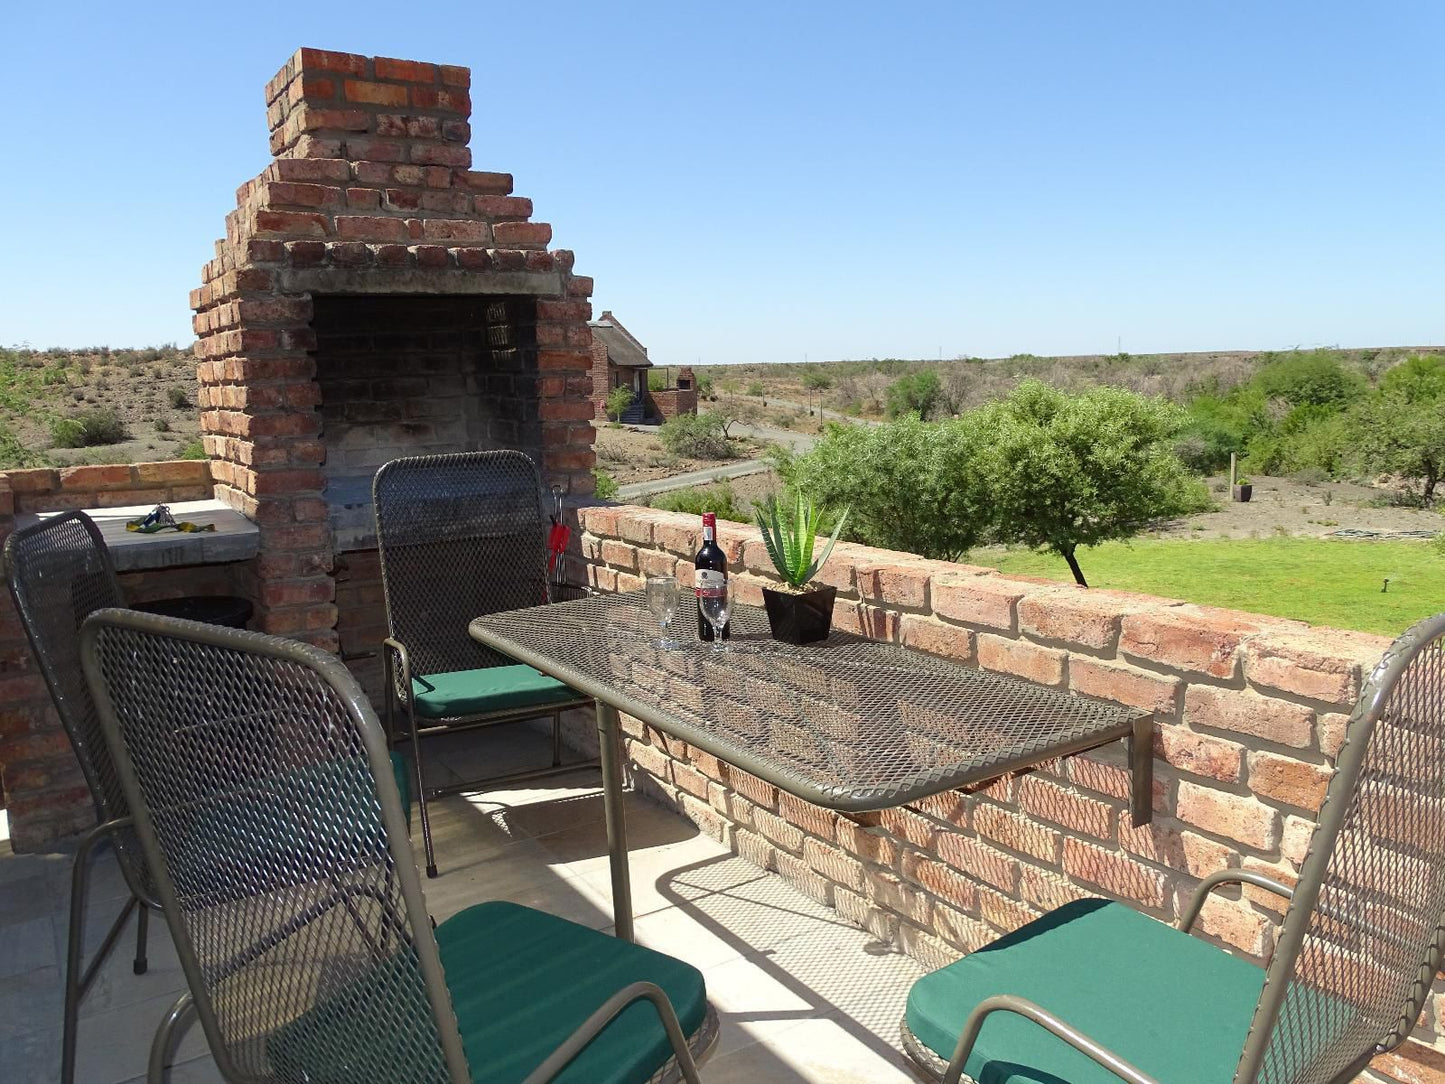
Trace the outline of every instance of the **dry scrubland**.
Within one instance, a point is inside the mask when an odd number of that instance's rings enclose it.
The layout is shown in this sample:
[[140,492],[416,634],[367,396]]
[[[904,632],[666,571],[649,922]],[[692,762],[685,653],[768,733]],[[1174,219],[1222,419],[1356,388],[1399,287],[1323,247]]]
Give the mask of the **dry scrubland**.
[[83,350],[0,348],[0,469],[27,466],[153,461],[199,456],[199,412],[195,404],[196,386],[195,359],[190,350],[169,346],[138,349],[87,348]]

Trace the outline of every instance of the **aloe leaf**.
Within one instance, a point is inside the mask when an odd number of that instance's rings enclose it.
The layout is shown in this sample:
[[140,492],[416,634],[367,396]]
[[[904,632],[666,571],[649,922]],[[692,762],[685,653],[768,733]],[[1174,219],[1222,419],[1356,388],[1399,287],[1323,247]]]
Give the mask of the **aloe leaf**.
[[756,510],[755,516],[764,544],[769,556],[780,576],[786,580],[788,576],[786,561],[783,553],[781,533],[777,515],[776,501],[772,500]]
[[800,545],[799,568],[802,577],[799,582],[800,586],[808,581],[815,570],[812,566],[813,556],[816,543],[816,531],[818,523],[817,511],[811,499],[804,500],[800,492],[798,504],[798,514],[795,523],[800,535]]
[[811,579],[826,563],[842,530],[846,524],[851,508],[844,510],[832,534],[828,540],[821,554],[813,563],[808,572],[807,578]]

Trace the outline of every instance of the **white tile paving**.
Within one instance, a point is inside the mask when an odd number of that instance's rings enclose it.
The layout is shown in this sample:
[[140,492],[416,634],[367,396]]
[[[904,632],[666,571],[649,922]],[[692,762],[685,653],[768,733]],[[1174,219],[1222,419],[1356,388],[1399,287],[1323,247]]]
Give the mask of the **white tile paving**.
[[[813,1084],[889,1084],[916,1080],[897,1048],[897,1026],[907,988],[922,969],[782,881],[744,861],[676,815],[638,797],[628,798],[628,825],[638,941],[692,962],[704,972],[722,1027],[718,1048],[701,1070],[707,1084],[804,1081]],[[432,915],[439,921],[478,901],[503,898],[541,908],[599,929],[610,930],[612,918],[605,836],[595,771],[434,802],[433,825],[441,877],[423,883]],[[58,1074],[60,997],[70,862],[66,856],[0,856],[0,1081],[53,1080]],[[123,938],[81,1009],[78,1079],[86,1084],[129,1084],[143,1080],[149,1043],[159,1019],[184,985],[163,921],[152,921],[149,973],[131,974],[132,932]],[[87,918],[88,944],[97,944],[125,893],[111,856],[100,857],[96,899]],[[170,1078],[173,1084],[208,1084],[219,1079],[198,1027],[185,1036]]]

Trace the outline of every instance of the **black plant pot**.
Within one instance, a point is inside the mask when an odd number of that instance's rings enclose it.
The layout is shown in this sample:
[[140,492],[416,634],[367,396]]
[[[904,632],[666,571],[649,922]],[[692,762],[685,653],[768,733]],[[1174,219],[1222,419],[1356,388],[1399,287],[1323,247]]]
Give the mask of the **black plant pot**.
[[793,644],[803,644],[825,640],[829,634],[836,591],[835,586],[825,586],[797,594],[763,588],[764,602],[773,638]]
[[1244,484],[1235,484],[1233,487],[1233,497],[1234,501],[1243,503],[1251,501],[1252,491],[1252,484],[1246,483]]

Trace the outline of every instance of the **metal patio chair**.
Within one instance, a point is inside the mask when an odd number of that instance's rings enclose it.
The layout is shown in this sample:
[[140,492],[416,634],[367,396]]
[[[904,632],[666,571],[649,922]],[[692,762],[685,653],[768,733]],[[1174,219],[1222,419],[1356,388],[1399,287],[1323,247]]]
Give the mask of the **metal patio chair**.
[[[1293,890],[1253,871],[1225,870],[1203,879],[1174,929],[1116,903],[1088,899],[1070,903],[915,983],[901,1028],[905,1049],[929,1074],[944,1081],[1067,1080],[1077,1084],[1170,1081],[1307,1084],[1350,1081],[1377,1056],[1405,1041],[1419,1017],[1445,947],[1445,613],[1417,623],[1391,646],[1366,682],[1348,727],[1299,879]],[[1231,883],[1254,885],[1290,900],[1267,970],[1189,935],[1205,898],[1217,886]]]
[[[373,496],[389,633],[384,643],[388,672],[385,718],[390,739],[410,739],[428,877],[437,875],[427,800],[482,783],[501,784],[595,765],[596,760],[562,764],[559,715],[566,709],[590,704],[592,700],[556,680],[479,645],[468,635],[468,625],[476,616],[549,603],[553,600],[547,569],[547,520],[540,474],[535,462],[519,451],[487,451],[396,459],[382,466],[374,479]],[[552,716],[552,761],[550,767],[495,775],[447,786],[425,785],[422,734]],[[395,724],[398,704],[405,714],[406,734],[398,736]]]
[[[94,802],[98,824],[81,838],[73,861],[63,1011],[61,1081],[68,1084],[74,1079],[78,1007],[133,911],[137,913],[137,946],[132,969],[138,975],[147,971],[148,912],[160,908],[130,821],[129,810],[98,723],[93,702],[80,669],[79,628],[86,617],[97,609],[125,605],[109,554],[96,525],[84,513],[73,510],[12,533],[4,548],[5,574],[14,603],[64,729],[70,741]],[[85,914],[94,846],[109,839],[130,895],[87,968],[82,969]]]
[[516,1081],[637,1082],[684,1079],[699,1084],[694,1059],[711,1047],[717,1026],[699,971],[671,957],[517,904],[494,902],[472,906],[432,930],[383,731],[359,686],[336,657],[298,642],[133,611],[105,610],[90,617],[82,632],[83,665],[189,987],[165,1019],[152,1044],[148,1078],[160,1082],[178,1024],[198,1016],[220,1073],[228,1080],[252,1082],[512,1082]]

